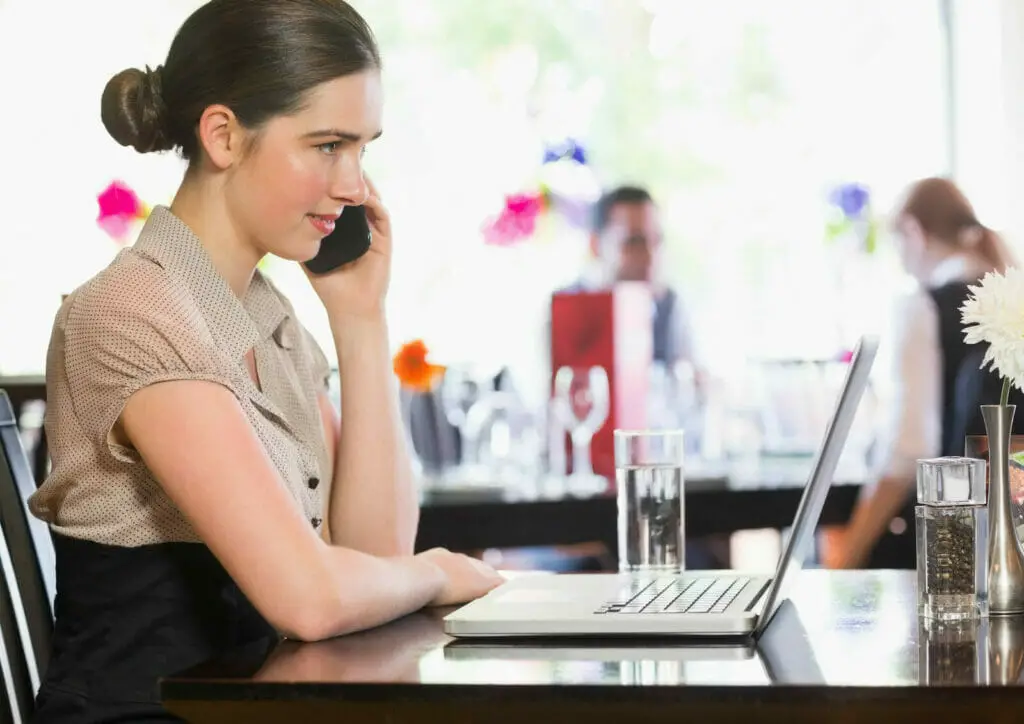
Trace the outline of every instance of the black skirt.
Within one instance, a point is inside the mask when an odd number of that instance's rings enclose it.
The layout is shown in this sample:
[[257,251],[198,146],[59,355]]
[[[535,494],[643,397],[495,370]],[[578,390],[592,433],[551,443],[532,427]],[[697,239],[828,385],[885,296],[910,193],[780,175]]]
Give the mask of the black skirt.
[[130,548],[105,545],[54,534],[57,575],[56,617],[51,658],[40,688],[33,723],[70,722],[80,723],[181,721],[160,706],[157,680],[263,640],[270,648],[280,636],[258,613],[206,546],[200,544],[172,543]]

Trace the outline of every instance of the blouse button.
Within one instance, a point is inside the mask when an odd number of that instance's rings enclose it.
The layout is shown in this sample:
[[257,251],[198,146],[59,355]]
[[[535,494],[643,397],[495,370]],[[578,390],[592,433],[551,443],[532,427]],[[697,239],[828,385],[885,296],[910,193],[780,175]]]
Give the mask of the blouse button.
[[315,477],[311,477],[308,481],[308,487],[313,490],[317,489],[320,483],[319,478]]
[[312,526],[315,528],[319,528],[322,522],[322,519],[318,517],[315,517],[311,519]]

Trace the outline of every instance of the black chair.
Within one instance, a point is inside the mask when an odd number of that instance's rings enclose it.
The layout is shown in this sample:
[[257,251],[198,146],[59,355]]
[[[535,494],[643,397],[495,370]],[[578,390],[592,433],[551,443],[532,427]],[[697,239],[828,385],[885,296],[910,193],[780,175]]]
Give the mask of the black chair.
[[[46,392],[45,379],[37,380],[19,380],[15,384],[4,387],[4,383],[0,380],[0,390],[6,391],[14,410],[15,418],[20,424],[25,409],[28,404],[37,401],[46,404]],[[45,430],[41,428],[35,445],[31,453],[32,470],[36,481],[40,483],[47,477],[49,465],[49,453]]]
[[8,541],[0,529],[0,682],[2,686],[0,693],[0,723],[25,724],[30,721],[34,708],[35,695],[39,688],[40,672],[33,655],[27,615],[18,586],[13,560],[9,554]]
[[26,656],[38,672],[44,672],[48,661],[54,622],[53,602],[56,590],[55,575],[55,556],[52,539],[47,525],[30,514],[26,503],[36,487],[20,437],[11,405],[4,390],[0,390],[0,523],[6,542],[4,548],[11,560],[16,585],[9,583],[12,594],[16,589],[27,620],[28,632]]

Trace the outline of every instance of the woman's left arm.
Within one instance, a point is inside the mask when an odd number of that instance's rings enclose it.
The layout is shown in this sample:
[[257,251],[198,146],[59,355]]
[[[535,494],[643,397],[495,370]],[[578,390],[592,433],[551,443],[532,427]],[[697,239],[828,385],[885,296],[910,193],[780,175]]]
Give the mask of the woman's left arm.
[[323,276],[308,275],[328,314],[337,354],[341,391],[340,423],[325,394],[320,395],[321,415],[330,423],[329,447],[333,452],[333,471],[327,517],[329,542],[379,556],[400,556],[413,554],[419,514],[418,497],[399,410],[397,382],[392,369],[384,304],[390,276],[391,242],[390,218],[372,182],[366,178],[367,196],[364,206],[373,236],[369,251],[354,262]]
[[396,383],[391,368],[386,321],[382,317],[378,320],[360,320],[345,324],[343,332],[334,331],[340,373],[342,408],[341,420],[326,394],[320,393],[320,408],[332,453],[333,471],[327,520],[331,543],[380,556],[409,555],[413,553],[419,513],[418,496],[399,412]]

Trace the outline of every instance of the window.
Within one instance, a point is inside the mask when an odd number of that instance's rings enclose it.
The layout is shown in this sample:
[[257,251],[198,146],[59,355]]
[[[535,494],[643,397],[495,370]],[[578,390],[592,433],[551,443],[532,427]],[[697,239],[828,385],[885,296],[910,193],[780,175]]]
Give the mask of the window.
[[[397,249],[389,304],[394,344],[422,336],[444,362],[510,363],[531,378],[543,368],[543,320],[549,292],[576,277],[587,258],[586,235],[569,225],[554,225],[517,248],[485,247],[480,225],[501,206],[503,195],[534,185],[545,143],[570,135],[585,144],[593,171],[603,185],[633,180],[650,186],[664,211],[668,243],[667,277],[689,300],[699,341],[712,365],[762,355],[820,356],[844,343],[836,320],[849,316],[850,328],[885,316],[885,291],[899,282],[884,254],[839,265],[824,239],[825,199],[831,184],[858,181],[871,187],[878,212],[885,212],[905,185],[919,176],[948,171],[946,65],[942,19],[938,0],[772,0],[489,0],[361,0],[357,5],[374,27],[383,48],[387,99],[384,139],[370,148],[366,162],[394,216]],[[108,139],[98,117],[99,95],[108,76],[124,67],[161,63],[174,31],[198,0],[148,0],[144,15],[126,0],[66,4],[33,0],[5,0],[0,6],[0,80],[19,108],[0,117],[0,147],[5,160],[4,235],[0,251],[0,340],[0,370],[11,373],[42,370],[50,322],[63,294],[106,265],[117,249],[95,225],[95,195],[113,178],[125,179],[151,203],[168,203],[180,179],[181,163],[172,157],[142,157]],[[328,351],[332,345],[325,317],[299,269],[274,259],[269,270]],[[845,287],[836,284],[836,266],[853,273]]]

